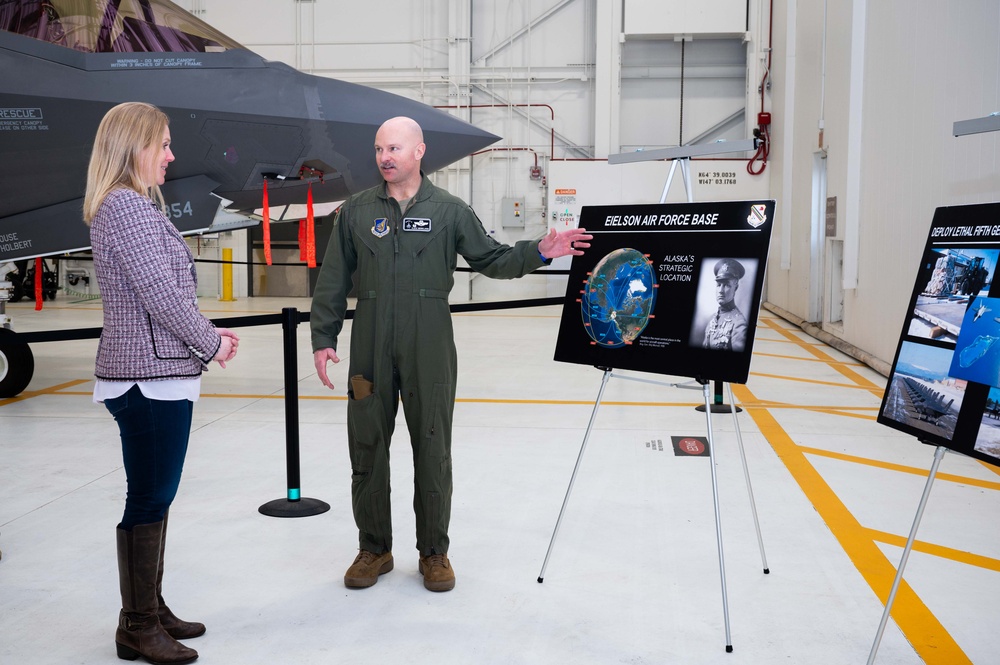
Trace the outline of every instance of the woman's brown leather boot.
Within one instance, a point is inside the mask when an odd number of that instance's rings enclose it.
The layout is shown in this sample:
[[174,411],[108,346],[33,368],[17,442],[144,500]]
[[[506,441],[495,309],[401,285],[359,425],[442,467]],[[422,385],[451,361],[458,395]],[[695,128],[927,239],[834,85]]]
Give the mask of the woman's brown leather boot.
[[192,662],[198,658],[197,652],[179,643],[164,630],[157,615],[159,605],[156,590],[163,526],[162,522],[135,526],[131,531],[117,528],[117,548],[122,608],[115,638],[118,658],[134,660],[141,656],[155,665],[181,665]]
[[164,569],[164,554],[169,514],[169,509],[164,516],[160,547],[156,589],[158,604],[157,612],[160,623],[170,636],[178,640],[195,638],[202,635],[207,631],[203,623],[184,621],[175,616],[165,603],[162,594],[162,581]]

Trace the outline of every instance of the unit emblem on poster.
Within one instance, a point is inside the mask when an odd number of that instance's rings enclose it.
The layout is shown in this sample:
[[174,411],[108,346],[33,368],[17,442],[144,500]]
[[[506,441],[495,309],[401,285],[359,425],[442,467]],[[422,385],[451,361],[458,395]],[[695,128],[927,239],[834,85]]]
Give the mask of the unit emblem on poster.
[[747,223],[754,228],[757,228],[763,225],[767,220],[766,209],[766,205],[761,204],[751,206],[750,214],[747,218]]

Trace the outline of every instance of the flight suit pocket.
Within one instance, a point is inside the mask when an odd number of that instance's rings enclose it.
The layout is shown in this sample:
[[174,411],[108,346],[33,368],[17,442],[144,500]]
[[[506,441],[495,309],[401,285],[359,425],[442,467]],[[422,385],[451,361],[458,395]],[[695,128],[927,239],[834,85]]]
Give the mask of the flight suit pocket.
[[382,403],[374,393],[360,399],[354,398],[372,384],[356,374],[351,380],[352,388],[347,410],[350,455],[352,467],[352,506],[356,522],[363,535],[363,541],[374,547],[390,549],[392,540],[389,495],[388,433]]
[[[385,446],[386,439],[384,411],[380,402],[371,391],[372,383],[359,375],[351,379],[352,387],[347,406],[348,426],[350,434],[350,451],[352,466],[355,474],[365,474],[370,473],[374,465],[380,446]],[[359,378],[358,386],[369,390],[367,397],[358,398],[358,390],[354,385]]]
[[350,378],[351,396],[354,400],[360,400],[370,396],[373,392],[373,383],[363,377],[364,376],[359,374],[353,376]]

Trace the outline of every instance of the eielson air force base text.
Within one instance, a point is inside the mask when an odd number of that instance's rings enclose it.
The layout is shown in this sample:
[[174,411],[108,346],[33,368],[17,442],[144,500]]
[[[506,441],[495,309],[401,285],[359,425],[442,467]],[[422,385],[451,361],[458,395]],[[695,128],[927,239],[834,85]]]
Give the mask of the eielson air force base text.
[[719,213],[696,214],[688,213],[686,214],[658,215],[623,215],[607,216],[605,223],[605,227],[645,227],[668,226],[712,226],[717,224],[719,220]]

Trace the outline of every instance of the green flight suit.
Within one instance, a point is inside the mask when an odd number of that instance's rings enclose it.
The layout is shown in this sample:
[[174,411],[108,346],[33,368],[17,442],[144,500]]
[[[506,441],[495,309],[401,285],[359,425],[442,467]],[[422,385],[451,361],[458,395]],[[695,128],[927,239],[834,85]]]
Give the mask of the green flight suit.
[[457,374],[457,358],[448,299],[460,253],[474,270],[493,278],[518,278],[546,264],[538,253],[538,241],[521,241],[510,247],[490,237],[469,205],[433,184],[425,177],[404,216],[396,200],[388,196],[385,183],[351,197],[339,210],[313,296],[310,318],[313,350],[337,347],[354,275],[357,287],[357,304],[352,327],[348,376],[360,375],[373,382],[373,394],[357,400],[348,389],[348,439],[352,470],[352,501],[361,549],[379,553],[393,548],[390,505],[389,446],[401,400],[414,454],[416,542],[420,554],[447,553],[452,491],[451,439]]

